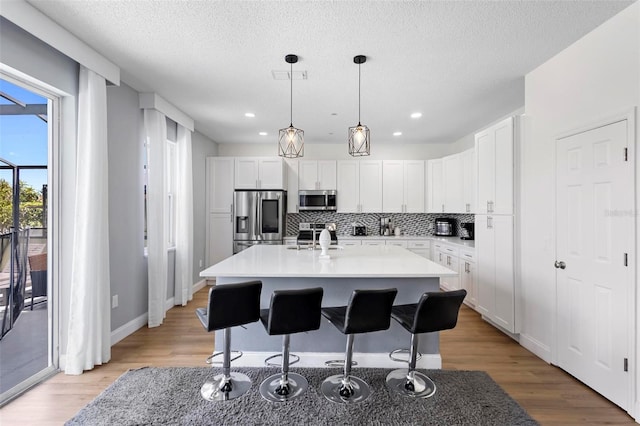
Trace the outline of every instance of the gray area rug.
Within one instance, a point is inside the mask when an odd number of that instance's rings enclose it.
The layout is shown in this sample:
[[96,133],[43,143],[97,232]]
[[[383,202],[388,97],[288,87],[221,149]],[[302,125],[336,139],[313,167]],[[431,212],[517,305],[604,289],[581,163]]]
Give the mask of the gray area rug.
[[300,399],[278,404],[268,402],[261,397],[258,390],[260,382],[270,375],[278,372],[278,368],[231,368],[249,375],[253,383],[251,390],[240,398],[225,402],[209,402],[200,397],[200,387],[208,379],[221,372],[220,368],[180,368],[145,368],[129,371],[119,378],[94,400],[76,414],[66,425],[165,425],[274,425],[279,424],[310,425],[537,425],[537,423],[484,372],[432,370],[426,371],[437,385],[437,393],[429,399],[413,399],[390,394],[385,387],[385,377],[390,370],[362,368],[355,368],[352,374],[363,379],[371,385],[373,392],[369,399],[359,404],[347,406],[329,402],[319,393],[319,386],[326,377],[340,373],[339,369],[313,368],[300,368],[292,370],[305,376],[309,382],[309,389]]

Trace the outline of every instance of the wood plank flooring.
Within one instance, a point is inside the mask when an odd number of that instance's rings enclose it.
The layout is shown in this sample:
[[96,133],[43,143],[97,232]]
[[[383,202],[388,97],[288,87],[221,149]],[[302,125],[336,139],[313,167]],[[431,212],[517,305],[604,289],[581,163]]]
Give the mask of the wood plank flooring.
[[[463,306],[457,328],[441,333],[441,350],[444,369],[473,370],[484,370],[527,410],[529,414],[543,425],[631,425],[636,424],[628,414],[558,368],[549,365],[482,320],[476,312]],[[0,409],[0,422],[3,426],[16,425],[61,425],[94,398],[118,377],[129,369],[147,366],[204,366],[204,360],[212,351],[213,335],[205,332],[194,314],[195,307],[205,306],[208,288],[204,288],[194,295],[194,300],[185,307],[175,307],[169,311],[164,325],[153,329],[143,328],[112,347],[112,358],[109,363],[78,376],[70,376],[60,373]]]

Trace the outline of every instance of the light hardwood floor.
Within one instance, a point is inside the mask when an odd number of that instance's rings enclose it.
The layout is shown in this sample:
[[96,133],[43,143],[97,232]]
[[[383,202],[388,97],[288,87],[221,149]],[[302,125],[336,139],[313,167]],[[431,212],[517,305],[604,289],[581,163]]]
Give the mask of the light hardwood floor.
[[[486,323],[472,310],[463,306],[457,328],[441,333],[441,350],[444,369],[484,370],[527,410],[529,414],[543,425],[631,425],[635,422],[622,410],[556,367],[550,366]],[[112,347],[112,358],[109,363],[78,376],[68,376],[60,373],[0,409],[0,422],[3,426],[14,425],[61,425],[127,370],[145,366],[204,366],[204,359],[212,352],[213,336],[204,331],[194,313],[195,307],[205,306],[208,288],[198,291],[187,307],[175,307],[169,311],[164,325],[154,329],[143,328]]]

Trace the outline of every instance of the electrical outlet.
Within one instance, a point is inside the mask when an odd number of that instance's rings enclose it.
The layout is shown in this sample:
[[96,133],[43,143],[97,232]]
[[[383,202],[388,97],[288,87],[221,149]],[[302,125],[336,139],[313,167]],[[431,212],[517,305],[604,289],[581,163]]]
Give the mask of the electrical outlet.
[[118,307],[118,295],[113,295],[112,298],[112,309]]

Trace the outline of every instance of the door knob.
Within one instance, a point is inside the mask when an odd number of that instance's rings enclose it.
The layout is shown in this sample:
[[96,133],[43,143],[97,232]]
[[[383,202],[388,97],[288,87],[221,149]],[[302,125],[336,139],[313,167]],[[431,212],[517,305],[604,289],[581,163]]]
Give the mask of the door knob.
[[556,267],[554,268],[565,269],[566,267],[566,265],[564,261],[555,261],[554,266]]

